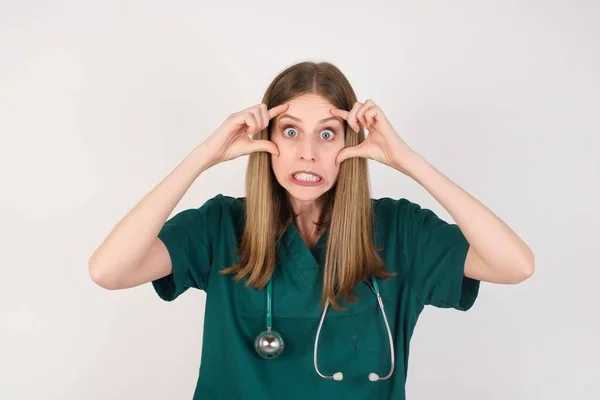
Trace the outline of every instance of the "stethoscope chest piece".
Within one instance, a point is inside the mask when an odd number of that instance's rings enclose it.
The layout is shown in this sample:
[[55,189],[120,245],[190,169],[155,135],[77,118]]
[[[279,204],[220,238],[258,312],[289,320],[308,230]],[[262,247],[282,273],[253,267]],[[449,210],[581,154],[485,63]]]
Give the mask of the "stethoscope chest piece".
[[260,356],[264,358],[274,358],[278,356],[283,351],[284,347],[284,341],[281,335],[277,332],[268,328],[268,329],[258,334],[256,338],[254,343],[255,349]]
[[267,329],[258,334],[255,340],[254,345],[256,351],[261,357],[269,359],[277,357],[284,350],[284,341],[280,333],[272,329],[272,283],[269,279],[266,290],[266,325]]

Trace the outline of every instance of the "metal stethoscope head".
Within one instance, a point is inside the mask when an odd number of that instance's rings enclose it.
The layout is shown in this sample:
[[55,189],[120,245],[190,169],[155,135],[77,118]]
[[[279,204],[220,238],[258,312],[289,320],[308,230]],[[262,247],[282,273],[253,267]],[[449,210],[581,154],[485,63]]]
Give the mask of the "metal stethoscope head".
[[[278,356],[284,350],[284,342],[281,334],[276,331],[272,330],[272,285],[271,280],[268,281],[266,293],[267,302],[266,323],[267,329],[259,334],[256,338],[254,343],[257,353],[264,358],[273,358]],[[387,375],[380,377],[378,374],[371,372],[368,377],[370,381],[375,382],[381,380],[387,380],[392,376],[395,366],[394,347],[391,332],[378,286],[374,277],[372,283],[366,282],[376,296],[383,319],[387,330],[390,348],[391,367]],[[323,322],[329,306],[329,301],[327,301],[323,310],[316,335],[314,349],[314,369],[321,378],[339,381],[343,380],[343,376],[342,372],[337,372],[332,375],[325,375],[318,369],[318,344]]]
[[267,299],[266,314],[266,325],[267,329],[258,334],[254,343],[255,349],[259,355],[265,358],[273,358],[281,354],[284,348],[284,342],[282,336],[276,331],[272,330],[272,284],[270,279],[267,285],[266,295]]

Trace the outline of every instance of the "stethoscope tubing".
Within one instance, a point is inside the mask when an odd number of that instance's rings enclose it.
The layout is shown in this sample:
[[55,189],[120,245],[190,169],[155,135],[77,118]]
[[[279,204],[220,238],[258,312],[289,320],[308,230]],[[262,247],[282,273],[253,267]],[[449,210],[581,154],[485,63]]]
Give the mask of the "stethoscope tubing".
[[[365,282],[375,295],[383,318],[388,336],[390,351],[391,366],[388,374],[382,377],[374,373],[369,374],[369,381],[388,380],[392,375],[395,368],[395,356],[393,340],[390,327],[387,318],[383,302],[377,282],[374,277],[370,282]],[[318,346],[320,335],[324,320],[326,314],[329,306],[329,300],[327,300],[319,322],[314,343],[313,361],[315,370],[319,376],[325,379],[338,381],[343,379],[343,374],[339,371],[332,375],[326,375],[321,372],[318,367]],[[266,324],[268,332],[272,332],[272,280],[270,279],[267,284],[266,293]]]

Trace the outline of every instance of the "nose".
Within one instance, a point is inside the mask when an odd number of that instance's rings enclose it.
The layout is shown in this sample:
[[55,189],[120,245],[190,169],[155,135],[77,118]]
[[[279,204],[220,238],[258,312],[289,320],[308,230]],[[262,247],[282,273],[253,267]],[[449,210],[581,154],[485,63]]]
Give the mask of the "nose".
[[308,139],[302,141],[299,151],[300,151],[300,158],[303,160],[312,161],[316,161],[317,159],[316,149],[316,145],[312,140]]

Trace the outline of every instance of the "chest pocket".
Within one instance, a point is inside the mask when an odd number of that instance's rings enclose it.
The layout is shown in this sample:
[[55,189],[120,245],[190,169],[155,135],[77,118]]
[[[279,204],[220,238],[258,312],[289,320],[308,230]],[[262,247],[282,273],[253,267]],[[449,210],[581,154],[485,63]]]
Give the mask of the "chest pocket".
[[[363,352],[385,352],[389,351],[389,338],[387,328],[375,294],[366,283],[361,283],[355,288],[357,295],[361,298],[358,302],[351,305],[351,320],[352,342],[357,350]],[[388,308],[386,308],[388,323],[392,324],[391,316]],[[381,294],[385,306],[387,305],[384,293]],[[381,281],[378,286],[382,286]]]

